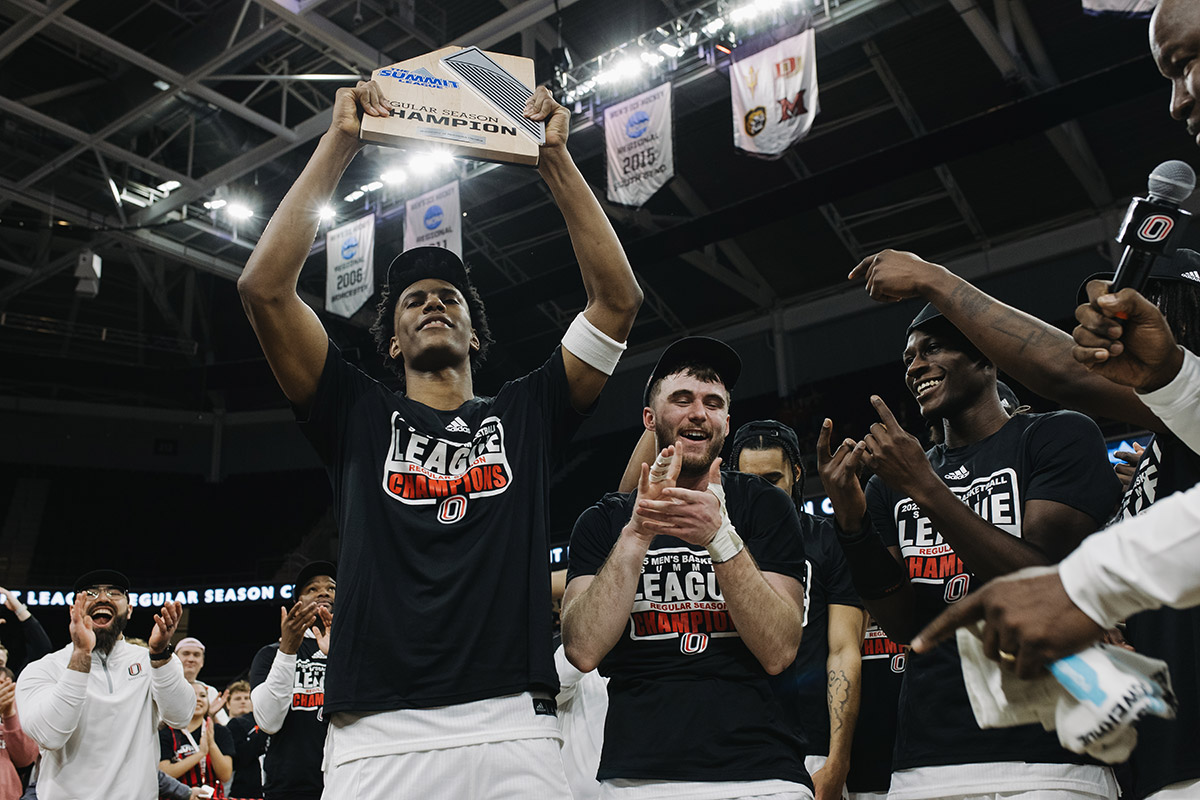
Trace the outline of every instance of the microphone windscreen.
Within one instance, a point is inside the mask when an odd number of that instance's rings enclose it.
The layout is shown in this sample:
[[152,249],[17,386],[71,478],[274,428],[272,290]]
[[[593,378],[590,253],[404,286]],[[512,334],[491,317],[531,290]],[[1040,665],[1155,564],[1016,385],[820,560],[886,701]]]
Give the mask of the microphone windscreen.
[[1148,189],[1151,198],[1165,200],[1178,205],[1188,198],[1196,187],[1196,176],[1194,170],[1185,162],[1178,160],[1171,160],[1158,165],[1149,176]]

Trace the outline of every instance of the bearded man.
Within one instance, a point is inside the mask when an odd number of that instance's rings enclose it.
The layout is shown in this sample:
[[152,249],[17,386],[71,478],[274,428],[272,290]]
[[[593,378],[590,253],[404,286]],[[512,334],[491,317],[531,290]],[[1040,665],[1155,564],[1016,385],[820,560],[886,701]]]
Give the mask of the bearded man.
[[114,570],[95,570],[80,577],[74,584],[75,598],[70,613],[71,644],[30,664],[21,674],[17,686],[17,705],[24,729],[42,751],[37,794],[43,800],[108,800],[115,797],[150,800],[158,797],[157,764],[159,718],[175,729],[187,726],[197,697],[169,643],[182,615],[181,603],[167,603],[155,615],[147,649],[126,642],[123,633],[131,615],[128,577]]

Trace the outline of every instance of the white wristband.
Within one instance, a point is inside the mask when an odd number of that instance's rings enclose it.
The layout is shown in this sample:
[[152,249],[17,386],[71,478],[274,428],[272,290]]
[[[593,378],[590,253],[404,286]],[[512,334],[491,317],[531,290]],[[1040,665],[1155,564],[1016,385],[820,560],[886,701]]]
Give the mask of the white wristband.
[[575,318],[564,335],[562,341],[562,346],[582,361],[607,375],[611,376],[627,344],[615,341],[597,328],[580,312]]
[[721,524],[713,538],[706,546],[713,564],[723,563],[731,559],[741,552],[744,547],[744,543],[736,531],[729,518],[725,502],[725,495],[722,484],[709,484],[707,490],[717,498],[720,504]]
[[744,549],[744,543],[734,527],[726,518],[721,527],[707,547],[711,559],[714,564],[723,563],[730,560]]

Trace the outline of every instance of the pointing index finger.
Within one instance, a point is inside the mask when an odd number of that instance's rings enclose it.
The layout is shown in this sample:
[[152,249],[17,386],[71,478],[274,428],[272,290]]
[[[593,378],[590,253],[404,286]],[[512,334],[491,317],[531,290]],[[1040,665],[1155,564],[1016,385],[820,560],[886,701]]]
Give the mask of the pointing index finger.
[[900,427],[891,411],[881,397],[874,394],[871,398],[871,403],[879,415],[881,420],[890,431],[898,431]]
[[846,277],[850,280],[862,279],[871,266],[873,266],[878,257],[877,253],[862,260]]
[[944,611],[913,638],[911,645],[914,652],[925,653],[952,634],[959,628],[984,619],[984,607],[980,592],[968,596]]

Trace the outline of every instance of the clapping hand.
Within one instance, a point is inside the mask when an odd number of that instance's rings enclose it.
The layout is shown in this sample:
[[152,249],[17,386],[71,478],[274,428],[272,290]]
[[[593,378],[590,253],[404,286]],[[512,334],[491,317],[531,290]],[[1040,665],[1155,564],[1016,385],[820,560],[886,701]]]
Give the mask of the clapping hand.
[[147,643],[151,653],[160,653],[167,648],[182,617],[183,610],[181,602],[167,602],[154,617],[154,625],[149,636]]

